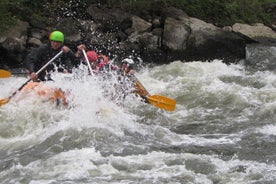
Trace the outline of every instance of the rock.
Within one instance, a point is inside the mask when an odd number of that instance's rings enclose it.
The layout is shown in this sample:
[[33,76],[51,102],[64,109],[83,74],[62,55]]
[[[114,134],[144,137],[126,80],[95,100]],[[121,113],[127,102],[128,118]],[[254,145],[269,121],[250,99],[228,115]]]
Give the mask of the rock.
[[271,28],[264,25],[265,24],[257,23],[253,25],[252,25],[237,23],[233,25],[232,28],[234,32],[238,32],[243,34],[261,43],[275,43],[276,45],[276,32],[271,29]]
[[152,27],[155,28],[160,28],[161,27],[161,23],[159,18],[155,18],[152,22]]
[[74,44],[76,42],[80,41],[82,37],[81,36],[81,26],[79,21],[71,18],[63,18],[65,19],[61,19],[56,26],[56,29],[52,29],[52,30],[48,32],[51,32],[55,30],[59,30],[63,32],[65,36],[65,42],[68,44]]
[[151,33],[143,33],[140,38],[139,42],[142,47],[144,48],[153,49],[157,49],[161,47],[161,37],[156,36]]
[[31,29],[31,37],[41,40],[42,40],[46,37],[48,37],[49,33],[48,31],[41,29],[33,28],[35,29]]
[[244,39],[235,34],[231,32],[225,31],[222,29],[198,19],[184,15],[185,16],[180,16],[176,19],[169,17],[165,21],[163,37],[163,45],[169,48],[171,52],[176,51],[183,54],[182,58],[185,58],[185,60],[194,59],[207,59],[222,58],[226,60],[230,59],[234,59],[243,58],[245,55],[245,47],[246,43]]
[[189,43],[190,46],[195,46],[195,47],[204,45],[209,39],[213,39],[223,33],[223,30],[213,25],[214,24],[207,23],[199,19],[191,17],[181,17],[181,21],[185,26],[190,28]]
[[163,45],[173,50],[183,50],[187,49],[187,47],[186,43],[190,34],[190,32],[189,27],[184,24],[183,25],[183,21],[174,19],[175,18],[168,17],[165,22],[164,28],[163,39]]
[[125,12],[118,9],[110,9],[103,7],[100,8],[95,5],[90,5],[87,9],[87,13],[90,15],[92,20],[101,24],[100,28],[105,30],[105,32],[110,31],[117,31],[117,28],[124,22],[130,22],[133,15],[131,15]]
[[29,39],[28,44],[35,46],[41,46],[43,43],[38,39],[33,37]]
[[139,33],[144,32],[148,30],[152,27],[152,24],[144,20],[139,17],[135,16],[133,16],[132,19],[132,27],[131,27],[134,32],[138,32]]
[[1,65],[13,66],[17,66],[24,61],[23,60],[24,52],[26,48],[26,42],[28,37],[27,34],[27,30],[29,27],[29,23],[21,21],[19,21],[16,25],[10,28],[10,29],[0,36],[0,50],[5,51],[7,52],[2,54],[1,53],[1,57],[5,56],[5,58],[0,58],[1,62],[2,61]]
[[14,52],[16,51],[18,54],[18,52],[22,52],[25,48],[27,37],[27,30],[29,26],[30,25],[26,22],[20,21],[18,24],[12,27],[2,35],[1,34],[0,41],[0,46],[6,49],[7,50]]

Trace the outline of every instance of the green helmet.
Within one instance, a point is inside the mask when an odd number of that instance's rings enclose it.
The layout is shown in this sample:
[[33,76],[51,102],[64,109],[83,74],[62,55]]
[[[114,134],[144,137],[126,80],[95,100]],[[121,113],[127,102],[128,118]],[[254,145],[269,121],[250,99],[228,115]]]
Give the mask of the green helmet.
[[64,34],[62,32],[58,31],[53,31],[49,36],[50,41],[64,42]]

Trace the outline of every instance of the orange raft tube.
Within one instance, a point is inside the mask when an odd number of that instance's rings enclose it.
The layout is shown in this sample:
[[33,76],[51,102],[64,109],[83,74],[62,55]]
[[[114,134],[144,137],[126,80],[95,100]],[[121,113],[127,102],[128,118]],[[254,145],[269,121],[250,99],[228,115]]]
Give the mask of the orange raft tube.
[[45,85],[41,82],[29,82],[23,87],[21,91],[24,92],[28,92],[35,91],[37,95],[42,97],[49,101],[50,101],[57,104],[58,105],[64,105],[64,106],[68,105],[66,94],[64,91],[59,88],[53,88]]

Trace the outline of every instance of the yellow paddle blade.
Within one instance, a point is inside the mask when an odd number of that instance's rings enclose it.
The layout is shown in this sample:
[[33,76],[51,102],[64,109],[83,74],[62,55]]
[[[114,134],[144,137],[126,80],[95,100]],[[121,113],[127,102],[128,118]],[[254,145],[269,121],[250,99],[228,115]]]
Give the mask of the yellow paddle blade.
[[148,96],[147,99],[149,103],[159,108],[170,111],[174,111],[176,104],[176,100],[163,96],[159,95],[151,95],[153,96]]
[[0,78],[7,78],[11,76],[11,73],[7,71],[3,70],[0,69]]
[[6,99],[0,99],[0,106],[1,106],[9,102],[9,98],[4,98]]

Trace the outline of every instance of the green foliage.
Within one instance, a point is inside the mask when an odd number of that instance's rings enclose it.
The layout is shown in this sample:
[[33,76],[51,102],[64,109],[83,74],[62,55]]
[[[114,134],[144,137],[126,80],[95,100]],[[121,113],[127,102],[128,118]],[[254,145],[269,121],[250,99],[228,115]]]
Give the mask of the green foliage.
[[242,23],[246,23],[263,22],[262,16],[263,12],[262,5],[259,0],[241,0],[237,1],[229,2],[225,3],[225,7],[231,23],[238,22]]
[[15,17],[14,18],[10,12],[9,13],[8,4],[8,0],[1,0],[0,5],[0,34],[4,33],[4,32],[12,26],[16,24],[17,21]]
[[167,5],[172,5],[180,8],[184,10],[188,15],[210,22],[223,26],[227,25],[231,25],[236,22],[245,23],[251,23],[262,22],[267,24],[271,24],[273,18],[267,13],[266,13],[262,7],[264,3],[269,3],[276,2],[275,0],[177,0],[173,1],[168,1]]
[[[262,7],[264,3],[275,3],[276,0],[158,0],[163,3],[167,6],[174,6],[178,8],[183,9],[187,14],[191,16],[196,17],[205,21],[214,23],[214,24],[223,26],[232,24],[236,22],[245,23],[251,23],[262,22],[268,24],[272,24],[272,16],[266,13]],[[152,2],[157,2],[157,0],[107,0],[108,6],[120,8],[127,10],[135,10],[139,9],[144,10],[149,8]]]

